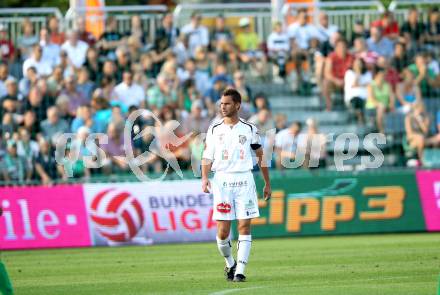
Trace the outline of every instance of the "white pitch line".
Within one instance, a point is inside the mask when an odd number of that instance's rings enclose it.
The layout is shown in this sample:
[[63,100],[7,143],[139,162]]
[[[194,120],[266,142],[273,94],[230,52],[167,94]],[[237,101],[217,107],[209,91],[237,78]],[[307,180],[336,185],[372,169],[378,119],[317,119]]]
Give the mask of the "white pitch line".
[[244,288],[234,289],[228,289],[215,292],[207,294],[210,295],[223,295],[238,292],[242,291],[247,290],[257,289],[264,288],[263,286],[257,286],[253,287]]

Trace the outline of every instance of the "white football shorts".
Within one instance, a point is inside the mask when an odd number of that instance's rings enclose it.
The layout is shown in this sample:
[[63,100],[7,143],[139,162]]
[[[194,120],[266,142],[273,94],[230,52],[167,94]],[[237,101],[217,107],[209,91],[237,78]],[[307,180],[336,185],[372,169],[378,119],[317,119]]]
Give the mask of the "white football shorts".
[[258,201],[257,197],[256,188],[252,172],[247,171],[245,172],[236,172],[232,173],[220,172],[216,172],[211,182],[211,187],[213,195],[213,205],[214,207],[213,220],[224,220],[249,219],[259,217]]

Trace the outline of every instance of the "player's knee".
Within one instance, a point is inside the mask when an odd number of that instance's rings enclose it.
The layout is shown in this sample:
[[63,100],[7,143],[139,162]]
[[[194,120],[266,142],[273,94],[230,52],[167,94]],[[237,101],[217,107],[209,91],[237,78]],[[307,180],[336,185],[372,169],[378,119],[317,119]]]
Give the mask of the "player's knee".
[[239,224],[238,229],[240,235],[250,235],[250,224],[246,224],[248,223],[244,224]]
[[217,234],[218,238],[222,240],[226,240],[229,236],[229,231],[225,230],[218,230]]

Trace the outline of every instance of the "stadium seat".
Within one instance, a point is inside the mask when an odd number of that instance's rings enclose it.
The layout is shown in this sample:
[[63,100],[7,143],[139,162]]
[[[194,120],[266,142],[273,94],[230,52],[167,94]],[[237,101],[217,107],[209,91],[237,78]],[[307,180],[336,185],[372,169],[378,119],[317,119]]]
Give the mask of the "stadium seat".
[[423,161],[423,166],[429,168],[439,168],[440,166],[440,150],[438,149],[426,149],[424,150]]

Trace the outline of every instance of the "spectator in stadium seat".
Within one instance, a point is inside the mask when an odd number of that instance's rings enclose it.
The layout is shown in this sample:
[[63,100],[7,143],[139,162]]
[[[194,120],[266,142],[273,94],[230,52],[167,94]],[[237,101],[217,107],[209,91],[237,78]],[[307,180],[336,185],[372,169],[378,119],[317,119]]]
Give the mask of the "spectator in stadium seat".
[[9,68],[7,63],[5,62],[0,62],[0,99],[7,94],[6,83],[8,80],[15,79],[14,77],[9,74]]
[[326,59],[323,89],[323,96],[325,97],[326,107],[326,111],[331,111],[332,105],[331,96],[334,91],[338,90],[342,90],[344,85],[344,76],[346,71],[350,68],[353,61],[353,56],[348,52],[347,48],[347,44],[345,40],[339,40],[336,44],[335,51],[330,54]]
[[30,135],[27,129],[20,127],[18,130],[18,134],[19,136],[17,142],[17,152],[18,156],[24,157],[26,159],[28,168],[33,170],[34,168],[34,161],[38,155],[39,153],[39,147],[37,142],[31,139]]
[[63,74],[63,70],[62,66],[58,65],[54,69],[51,76],[49,76],[47,80],[48,92],[51,95],[55,97],[56,96],[60,93],[63,87],[63,82],[64,78]]
[[71,65],[73,65],[75,69],[79,69],[84,63],[86,59],[86,55],[88,47],[89,47],[87,43],[83,41],[78,39],[78,32],[74,30],[70,30],[67,34],[68,39],[65,41],[61,47],[61,49],[67,52],[68,57],[70,61]]
[[133,75],[131,71],[125,70],[123,73],[123,81],[115,87],[116,101],[121,103],[127,109],[133,105],[138,107],[142,105],[145,99],[145,93],[143,88],[139,85],[133,82]]
[[361,58],[366,64],[368,68],[372,69],[377,62],[377,58],[378,60],[379,56],[377,53],[372,51],[368,49],[365,38],[359,37],[354,40],[353,54],[355,58]]
[[434,50],[438,55],[440,52],[439,48],[440,42],[440,15],[439,8],[437,7],[433,7],[429,12],[428,22],[426,24],[426,30],[424,38],[424,43],[427,48],[431,50]]
[[76,116],[72,121],[70,129],[72,133],[77,133],[77,132],[80,128],[84,126],[88,128],[93,133],[98,133],[102,131],[100,130],[106,129],[102,127],[104,126],[97,126],[97,122],[94,121],[92,115],[92,111],[90,107],[91,106],[85,105],[84,106],[80,106],[77,111]]
[[155,62],[155,71],[158,73],[167,56],[172,50],[177,43],[180,34],[180,30],[174,26],[173,21],[173,15],[170,13],[168,13],[163,16],[160,27],[156,29],[155,35],[154,46],[153,58]]
[[155,110],[161,109],[164,105],[178,102],[177,101],[177,95],[176,91],[169,86],[166,79],[165,75],[160,74],[157,78],[157,84],[154,86],[148,89],[147,94],[147,98],[148,108]]
[[117,21],[113,16],[107,17],[105,31],[100,37],[96,45],[100,52],[102,57],[105,57],[114,60],[115,58],[115,51],[118,46],[123,45],[123,35],[117,31]]
[[408,50],[412,51],[416,51],[422,44],[424,35],[426,30],[425,26],[419,19],[419,15],[417,8],[413,7],[408,12],[408,18],[403,24],[401,28],[401,32],[403,33],[403,40],[406,44]]
[[406,51],[406,47],[404,43],[400,42],[394,44],[394,52],[393,56],[391,60],[391,66],[396,69],[399,73],[402,73],[405,68],[409,65],[409,61],[410,59]]
[[41,181],[43,185],[51,185],[56,178],[58,178],[57,169],[57,164],[54,155],[54,151],[53,151],[49,142],[43,139],[38,140],[39,152],[35,160],[35,170],[37,175]]
[[15,48],[13,42],[9,37],[7,25],[0,23],[0,47],[2,48],[1,53],[0,51],[2,61],[8,62],[12,62],[15,56]]
[[75,116],[77,108],[80,106],[85,105],[89,102],[88,101],[85,97],[83,97],[82,93],[78,91],[77,86],[76,77],[74,76],[69,76],[64,79],[64,88],[61,92],[61,94],[63,94],[69,97],[69,112],[70,116]]
[[89,73],[86,67],[82,66],[78,71],[78,75],[77,88],[78,91],[81,95],[83,97],[88,101],[90,101],[94,88],[95,90],[95,85],[89,78]]
[[337,25],[331,24],[329,23],[329,19],[327,14],[324,12],[320,12],[318,19],[318,24],[315,26],[316,30],[316,36],[320,42],[321,43],[328,42],[333,35],[337,32],[339,31],[339,29]]
[[17,42],[17,46],[20,51],[22,60],[24,60],[28,58],[32,53],[32,47],[38,43],[38,36],[36,35],[35,34],[33,25],[29,18],[25,18],[25,19],[22,23],[22,35],[18,37]]
[[435,74],[433,70],[428,67],[426,58],[424,54],[420,53],[415,56],[414,63],[408,66],[408,70],[412,72],[415,77],[415,81],[420,87],[423,97],[431,97],[435,94],[434,89],[439,86],[439,80],[440,76]]
[[275,143],[274,148],[275,146],[276,160],[276,168],[279,169],[287,168],[286,164],[295,160],[297,147],[298,143],[298,137],[301,131],[302,126],[300,122],[293,122],[289,127],[278,132],[275,137]]
[[430,120],[428,115],[426,114],[424,104],[419,101],[412,105],[411,110],[405,117],[405,123],[406,139],[410,147],[416,149],[418,156],[419,160],[423,160],[423,152],[429,133]]
[[1,96],[0,99],[0,103],[3,103],[5,100],[10,99],[19,103],[21,103],[23,97],[18,91],[18,87],[17,82],[14,78],[10,78],[6,81],[5,85],[6,91],[5,95]]
[[21,127],[26,129],[29,133],[32,140],[36,140],[42,137],[40,135],[39,137],[40,131],[40,125],[36,118],[35,112],[31,110],[26,110],[28,111],[25,111],[23,116],[23,120],[21,124]]
[[377,61],[377,67],[382,68],[385,72],[385,81],[389,83],[391,86],[393,92],[395,95],[397,86],[401,81],[401,75],[396,69],[391,66],[390,61],[390,60],[382,56],[380,56]]
[[289,36],[283,31],[281,22],[275,22],[273,26],[273,30],[268,37],[267,42],[268,54],[273,63],[277,65],[278,76],[282,78],[286,77],[286,65],[288,57],[290,50],[290,43]]
[[256,113],[260,110],[265,109],[269,109],[270,111],[270,106],[269,101],[266,94],[262,92],[260,92],[256,94],[253,100],[254,112],[255,113]]
[[146,36],[147,36],[147,32],[145,32],[142,26],[142,20],[140,16],[138,15],[133,15],[130,20],[130,27],[129,31],[125,33],[127,40],[130,36],[135,38],[140,42],[141,46],[142,47],[143,47],[148,44],[147,43]]
[[369,50],[374,52],[381,56],[383,56],[387,58],[391,58],[393,54],[394,49],[393,46],[394,46],[393,42],[382,34],[382,28],[373,26],[372,28],[371,26],[370,32],[371,36],[370,37],[367,41],[367,46]]
[[326,159],[327,155],[326,146],[327,140],[325,135],[319,132],[317,120],[310,118],[306,120],[307,131],[304,135],[300,134],[298,140],[296,152],[296,156],[300,155],[304,155],[304,159],[303,168],[310,169],[321,168],[325,168],[326,164]]
[[358,123],[363,124],[365,123],[364,117],[364,113],[365,105],[367,98],[368,94],[367,89],[372,80],[372,76],[371,72],[367,68],[365,62],[360,58],[356,58],[353,62],[352,67],[346,71],[344,78],[344,98],[346,105],[350,107],[354,112],[356,116]]
[[43,48],[38,44],[33,47],[32,55],[24,61],[23,66],[23,76],[27,78],[27,72],[28,68],[33,67],[36,69],[38,76],[42,77],[46,77],[50,75],[52,72],[52,65],[50,64],[42,58]]
[[223,74],[218,74],[220,75],[217,75],[212,78],[211,85],[212,85],[204,95],[204,102],[208,109],[210,115],[212,115],[216,114],[216,104],[220,99],[223,92],[227,87],[227,86],[231,84],[230,81],[227,76]]
[[120,171],[124,171],[128,169],[128,165],[125,161],[123,156],[125,155],[124,144],[123,132],[122,131],[124,127],[116,124],[112,122],[108,125],[107,129],[108,143],[106,144],[102,144],[101,147],[106,155],[106,160],[102,163],[104,164],[103,169],[104,173],[108,174]]
[[317,38],[317,32],[316,27],[308,23],[308,17],[306,9],[299,9],[297,16],[297,22],[291,24],[288,28],[287,33],[291,41],[291,57],[294,61],[297,80],[298,85],[301,85],[303,80],[302,66],[304,62],[308,60],[308,49],[310,48],[310,44],[312,40]]
[[278,132],[286,128],[287,126],[287,117],[285,113],[277,113],[276,115],[275,113],[274,120],[275,124],[276,132]]
[[184,69],[179,68],[177,73],[179,80],[182,86],[186,81],[192,79],[195,84],[196,90],[200,93],[204,93],[208,90],[210,82],[210,76],[208,72],[201,70],[196,67],[196,62],[194,58],[189,58],[185,63]]
[[27,69],[27,75],[22,78],[19,83],[19,91],[21,95],[25,96],[25,97],[29,95],[30,90],[34,85],[35,87],[38,80],[38,76],[36,68],[32,66]]
[[58,136],[67,132],[69,132],[69,126],[67,122],[63,119],[59,118],[58,108],[55,106],[51,106],[47,111],[47,119],[41,122],[41,129],[43,137],[54,145],[56,144]]
[[239,33],[235,37],[234,41],[240,50],[242,62],[246,63],[255,58],[261,57],[261,53],[259,50],[260,39],[256,33],[252,28],[250,18],[244,17],[239,20],[239,25],[240,29]]
[[65,36],[64,32],[60,31],[59,25],[59,21],[57,17],[55,16],[51,16],[49,19],[48,23],[48,27],[50,34],[50,38],[51,42],[60,46],[65,42]]
[[84,179],[88,179],[90,175],[90,170],[85,166],[84,159],[76,157],[78,151],[76,150],[78,147],[72,144],[66,146],[64,157],[62,158],[61,163],[62,164],[58,163],[57,168],[58,172],[61,176],[62,180],[67,181],[70,177],[79,178],[84,177]]
[[78,39],[88,44],[89,47],[93,47],[95,45],[96,41],[96,39],[94,35],[86,30],[86,22],[85,18],[80,16],[81,17],[77,17],[76,22],[76,27],[78,34]]
[[15,140],[9,139],[7,142],[7,153],[3,157],[0,163],[1,170],[3,175],[3,179],[7,182],[21,183],[25,181],[29,181],[32,176],[32,171],[30,166],[29,168],[26,158],[17,154],[17,144]]
[[366,29],[363,21],[361,20],[356,20],[354,23],[352,32],[349,40],[351,45],[355,45],[354,44],[355,39],[359,38],[368,39],[370,36],[369,30]]
[[102,63],[100,62],[98,53],[97,49],[93,47],[89,47],[86,54],[86,60],[84,64],[84,65],[87,69],[89,74],[90,80],[96,83],[99,83],[101,79],[101,75]]
[[188,36],[188,49],[191,57],[194,57],[196,48],[201,46],[206,48],[209,44],[209,32],[207,28],[200,23],[202,19],[200,15],[194,12],[191,16],[191,20],[189,24],[185,25],[181,30],[181,33]]
[[43,95],[38,86],[34,85],[30,90],[26,100],[24,101],[23,108],[24,111],[31,110],[35,113],[37,121],[38,122],[40,122],[46,119],[47,112],[46,112],[49,107],[52,106],[54,102],[48,97],[43,96]]
[[[129,36],[127,39],[126,43],[127,47],[127,51],[128,59],[131,61],[132,65],[137,64],[140,62],[141,56],[144,50],[141,43],[138,39],[138,38],[133,36]],[[151,46],[150,44],[148,47]]]
[[381,28],[383,36],[389,38],[389,39],[394,41],[398,40],[400,33],[399,26],[397,22],[394,18],[394,16],[392,12],[388,10],[386,10],[383,14],[381,18],[377,20],[372,22],[371,25],[373,27],[377,27]]
[[372,82],[368,86],[368,95],[366,104],[366,108],[371,114],[375,114],[375,121],[377,128],[379,132],[384,133],[384,129],[383,122],[386,112],[390,111],[394,111],[395,105],[395,100],[391,85],[385,80],[385,70],[381,68],[377,68]]
[[257,128],[260,134],[263,143],[269,133],[267,132],[273,129],[275,129],[275,123],[272,117],[271,111],[267,109],[261,109],[255,114],[249,118],[248,122],[254,124]]
[[231,43],[233,39],[233,36],[230,30],[225,24],[225,20],[224,16],[221,14],[217,16],[215,20],[215,24],[214,28],[210,34],[210,45],[211,51],[216,51],[223,46],[224,43]]
[[124,71],[130,71],[131,67],[131,63],[130,56],[126,47],[125,46],[121,46],[116,49],[115,53],[116,57],[116,78],[119,83],[123,80],[123,75]]
[[46,63],[50,64],[53,68],[59,64],[60,60],[60,46],[51,42],[49,32],[47,28],[43,28],[40,30],[39,39],[39,43],[43,50],[42,57],[42,58]]
[[203,103],[199,100],[197,100],[192,103],[191,110],[190,114],[185,118],[183,120],[181,125],[182,133],[186,134],[191,132],[202,133],[206,133],[210,124],[210,120],[203,111]]
[[420,88],[416,83],[413,73],[406,69],[403,73],[403,81],[398,84],[396,94],[396,106],[399,111],[404,113],[408,113],[411,109],[412,105],[418,102],[422,102],[422,98]]

